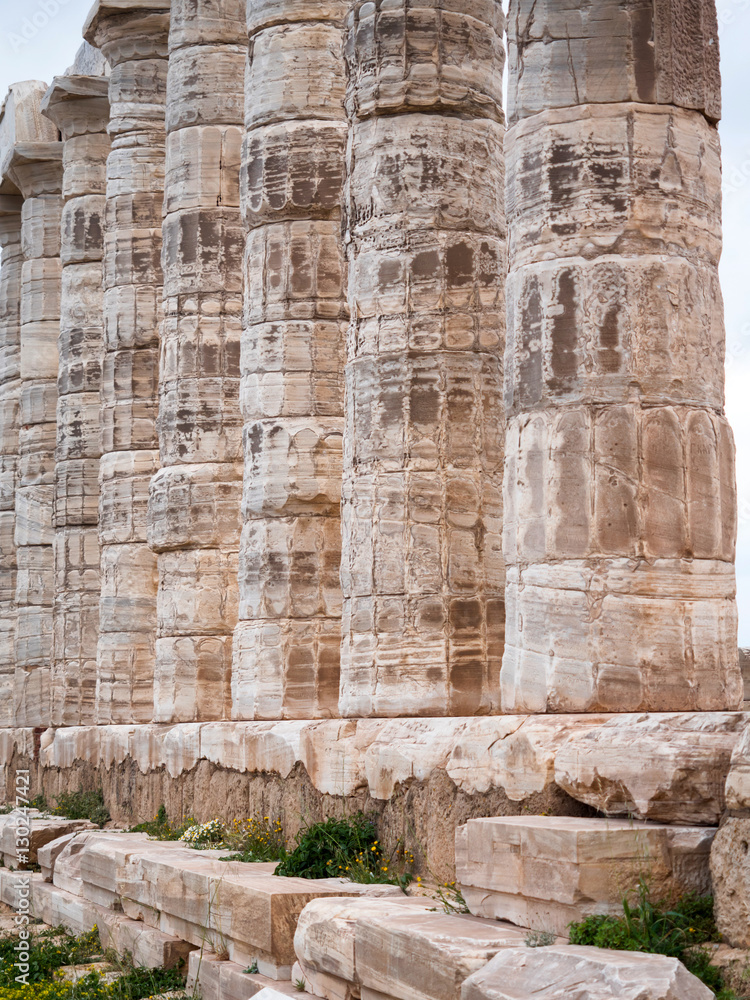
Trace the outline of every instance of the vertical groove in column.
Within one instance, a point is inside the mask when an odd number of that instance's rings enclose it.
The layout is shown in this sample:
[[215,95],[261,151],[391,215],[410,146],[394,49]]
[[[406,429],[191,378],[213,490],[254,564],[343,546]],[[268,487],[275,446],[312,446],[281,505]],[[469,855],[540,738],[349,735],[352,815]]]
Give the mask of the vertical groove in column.
[[99,462],[101,451],[100,416],[100,388],[104,350],[102,269],[107,157],[111,143],[106,131],[109,118],[108,82],[105,76],[73,75],[55,78],[42,103],[44,113],[61,129],[63,141],[63,201],[61,240],[61,316],[59,344],[56,463],[54,501],[54,608],[52,678],[52,725],[89,725],[95,723],[96,668],[100,594],[100,553],[98,532]]
[[507,206],[510,231],[509,320],[506,366],[507,454],[505,510],[508,625],[502,680],[503,708],[507,712],[676,711],[736,709],[743,699],[737,650],[734,561],[736,518],[733,438],[724,415],[724,324],[718,265],[721,249],[721,183],[719,138],[714,124],[720,113],[717,25],[713,0],[605,0],[597,4],[558,5],[550,0],[512,0],[510,14],[510,129],[506,138]]
[[54,489],[58,352],[57,347],[60,318],[60,241],[62,161],[62,144],[57,141],[57,128],[46,121],[48,141],[16,144],[9,175],[23,195],[22,220],[21,337],[20,360],[19,460],[16,493],[15,543],[18,568],[16,586],[17,622],[15,645],[14,726],[49,726],[51,719],[51,667],[54,583],[52,510]]
[[17,559],[14,535],[15,525],[15,494],[18,471],[20,372],[20,320],[21,276],[23,257],[21,246],[21,196],[12,194],[0,194],[0,245],[2,249],[2,262],[0,266],[0,727],[13,726],[15,662],[14,645],[15,640]]
[[162,311],[161,231],[165,160],[165,113],[169,0],[142,0],[113,4],[98,0],[84,27],[84,38],[102,50],[111,67],[109,94],[111,151],[108,157],[104,257],[104,315],[105,349],[101,390],[101,436],[99,535],[101,550],[100,632],[97,655],[96,715],[98,724],[150,722],[153,716],[153,683],[155,663],[157,560],[147,543],[147,513],[149,485],[160,464],[156,429],[159,334]]
[[237,583],[242,481],[242,425],[239,407],[239,362],[242,307],[242,264],[244,237],[239,205],[240,152],[243,132],[244,84],[247,38],[243,0],[173,0],[171,11],[167,88],[165,210],[163,228],[164,314],[160,350],[158,427],[161,468],[150,484],[148,540],[157,557],[159,574],[155,686],[155,722],[219,721],[229,717],[233,629],[237,621]]
[[242,177],[243,216],[247,231],[241,391],[245,460],[239,578],[240,592],[239,619],[234,642],[232,684],[233,719],[320,718],[337,716],[341,599],[339,578],[340,544],[341,447],[343,427],[343,351],[347,312],[341,232],[341,206],[347,126],[343,104],[345,83],[342,42],[347,0],[317,3],[306,0],[249,0],[247,10],[249,40]]
[[490,714],[500,710],[499,678],[504,638],[504,568],[501,551],[503,442],[502,373],[506,255],[504,204],[502,81],[504,61],[502,6],[494,0],[428,3],[357,0],[347,21],[348,209],[350,327],[346,371],[346,425],[344,446],[342,587],[344,595],[340,709],[343,716],[456,715]]

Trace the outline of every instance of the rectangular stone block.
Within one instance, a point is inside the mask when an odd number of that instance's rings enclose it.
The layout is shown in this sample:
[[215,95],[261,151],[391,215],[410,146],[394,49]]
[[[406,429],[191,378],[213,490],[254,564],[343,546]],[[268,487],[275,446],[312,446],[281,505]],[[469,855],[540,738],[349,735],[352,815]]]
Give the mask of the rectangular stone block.
[[502,817],[471,820],[456,832],[456,877],[471,911],[478,916],[507,920],[524,927],[566,935],[568,924],[592,914],[621,913],[623,897],[637,890],[640,878],[647,881],[654,899],[670,899],[693,892],[700,895],[710,890],[708,859],[715,828],[668,826],[626,820],[539,816],[535,817]]

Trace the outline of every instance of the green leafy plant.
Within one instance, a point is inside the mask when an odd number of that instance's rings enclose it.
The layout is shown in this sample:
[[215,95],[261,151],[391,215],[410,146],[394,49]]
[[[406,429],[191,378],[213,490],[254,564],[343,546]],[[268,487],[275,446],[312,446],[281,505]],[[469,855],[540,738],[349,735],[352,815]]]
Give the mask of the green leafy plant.
[[267,816],[261,819],[253,818],[242,820],[235,820],[225,826],[224,843],[234,853],[221,859],[228,861],[257,862],[285,861],[287,854],[284,833],[280,820],[273,821]]
[[710,897],[686,896],[667,908],[652,901],[647,881],[641,879],[635,902],[623,899],[623,916],[601,915],[590,916],[569,926],[570,943],[622,950],[638,951],[660,954],[679,959],[692,973],[724,1000],[732,1000],[733,992],[725,988],[721,971],[711,964],[709,951],[701,946],[720,938],[713,918],[713,901]]
[[110,814],[105,804],[102,789],[90,791],[84,791],[80,790],[72,793],[62,792],[57,798],[55,807],[51,811],[53,815],[65,817],[69,819],[88,819],[102,828],[111,818]]
[[297,979],[294,983],[294,988],[299,992],[304,992],[306,989],[306,980],[302,979]]
[[185,818],[179,823],[173,825],[168,818],[166,807],[162,803],[153,819],[139,824],[130,828],[129,832],[146,832],[152,840],[174,841],[179,840],[190,827],[194,826],[196,821],[192,818]]
[[[77,937],[70,937],[61,927],[32,938],[29,945],[29,984],[40,983],[50,978],[55,971],[63,966],[81,964],[101,956],[101,948],[97,927],[88,933]],[[15,984],[17,955],[16,947],[21,940],[16,934],[0,938],[0,987],[11,987]]]
[[308,826],[298,834],[295,847],[275,870],[275,875],[294,876],[313,879],[339,876],[361,883],[395,884],[405,888],[414,877],[408,869],[414,858],[400,846],[391,856],[383,853],[373,821],[360,812],[354,816],[343,819],[331,819]]

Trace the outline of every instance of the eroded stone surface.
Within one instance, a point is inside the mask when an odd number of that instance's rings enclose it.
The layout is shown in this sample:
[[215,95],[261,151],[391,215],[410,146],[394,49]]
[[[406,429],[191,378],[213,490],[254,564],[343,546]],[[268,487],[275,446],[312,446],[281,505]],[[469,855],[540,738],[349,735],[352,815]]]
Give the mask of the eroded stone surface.
[[642,879],[648,883],[654,898],[671,898],[692,893],[703,895],[710,893],[709,853],[716,828],[657,825],[630,820],[519,816],[471,820],[456,832],[456,875],[469,908],[475,915],[507,920],[518,925],[565,936],[570,923],[580,921],[591,914],[621,913],[623,897],[636,891]]
[[[99,395],[104,349],[102,268],[105,215],[106,160],[111,144],[106,131],[109,119],[108,84],[105,75],[56,77],[42,100],[43,112],[60,127],[63,140],[61,247],[61,280],[56,452],[54,503],[54,563],[55,583],[51,707],[51,722],[56,725],[93,724],[96,720],[97,651],[100,591],[100,553],[98,532],[99,462],[101,451]],[[74,502],[82,495],[86,502]]]
[[715,837],[711,853],[711,872],[713,887],[716,923],[723,939],[735,948],[750,948],[750,823],[748,819],[728,818]]
[[[162,294],[161,237],[165,142],[165,116],[169,3],[163,0],[129,4],[96,3],[84,27],[84,38],[102,51],[111,68],[109,83],[111,149],[108,155],[103,266],[105,351],[101,388],[101,592],[96,701],[97,721],[110,723],[149,722],[154,717],[153,686],[155,663],[157,576],[156,557],[148,548],[145,514],[150,476],[158,469],[156,430],[159,326]],[[110,477],[114,462],[119,474]]]
[[[503,204],[502,109],[497,87],[504,66],[502,9],[498,4],[426,5],[354,3],[347,19],[346,54],[349,74],[346,101],[350,122],[347,224],[351,326],[348,340],[342,536],[343,635],[340,711],[344,716],[463,715],[497,713],[504,630],[504,566],[501,552],[503,443],[501,390],[504,335],[505,226]],[[404,685],[414,693],[406,707]]]
[[326,719],[338,715],[341,596],[339,577],[341,553],[340,501],[344,397],[342,374],[347,311],[341,221],[347,128],[343,102],[345,82],[342,31],[347,3],[308,4],[291,1],[250,6],[248,26],[252,55],[245,79],[245,135],[242,160],[242,211],[247,232],[244,273],[247,290],[242,337],[241,402],[244,425],[244,480],[239,568],[239,622],[234,637],[232,680],[233,719]]
[[[521,2],[509,14],[513,124],[505,139],[510,260],[505,395],[507,416],[504,551],[508,566],[506,646],[501,682],[503,710],[512,712],[724,710],[740,707],[742,688],[736,653],[734,442],[723,412],[723,318],[717,271],[721,242],[716,23],[713,5],[605,3],[592,10]],[[692,378],[708,341],[715,363],[701,380]]]
[[712,992],[676,959],[658,955],[613,951],[589,947],[557,947],[509,949],[499,954],[481,970],[465,982],[460,1000],[525,1000],[532,997],[586,1000],[637,1000],[710,1000]]

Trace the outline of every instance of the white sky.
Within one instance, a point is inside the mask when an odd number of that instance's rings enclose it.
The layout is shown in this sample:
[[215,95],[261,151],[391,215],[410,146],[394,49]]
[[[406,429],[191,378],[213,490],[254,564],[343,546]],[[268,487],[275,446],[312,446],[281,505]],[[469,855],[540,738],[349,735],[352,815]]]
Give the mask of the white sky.
[[[737,564],[740,618],[740,644],[750,646],[750,273],[746,248],[750,235],[750,62],[746,44],[750,36],[750,0],[717,0],[722,53],[724,115],[721,130],[724,154],[725,192],[724,208],[725,238],[722,278],[726,309],[727,341],[727,411],[737,439],[740,521]],[[81,41],[81,28],[93,0],[0,0],[0,101],[12,82],[28,79],[50,80],[68,68]]]

